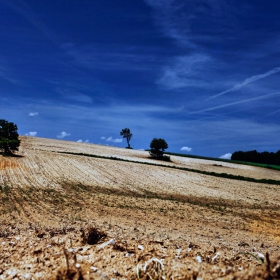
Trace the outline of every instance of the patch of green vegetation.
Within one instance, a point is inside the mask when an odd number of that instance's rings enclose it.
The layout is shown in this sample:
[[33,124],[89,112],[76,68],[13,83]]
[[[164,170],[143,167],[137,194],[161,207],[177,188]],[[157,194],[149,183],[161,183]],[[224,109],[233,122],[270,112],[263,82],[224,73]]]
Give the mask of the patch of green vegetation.
[[[204,171],[190,168],[174,166],[160,164],[147,162],[132,161],[132,160],[123,159],[115,157],[109,157],[90,154],[81,153],[65,152],[58,152],[58,153],[75,155],[82,156],[97,158],[113,160],[135,163],[140,164],[156,166],[161,167],[174,169],[191,172],[217,177],[225,178],[227,179],[238,180],[256,183],[270,184],[275,185],[280,185],[280,180],[266,179],[257,179],[249,177],[245,177],[240,175],[236,175],[224,173],[220,173]],[[219,160],[221,161],[225,161],[227,160]],[[228,162],[232,162],[233,161],[226,161]],[[212,160],[214,160],[213,157]],[[198,158],[200,157],[195,157]],[[206,158],[209,159],[211,158]]]
[[278,165],[271,165],[260,163],[249,162],[239,161],[231,161],[229,162],[240,164],[253,166],[265,168],[276,170],[280,171],[280,166]]
[[[219,158],[207,157],[193,155],[187,154],[175,153],[169,152],[165,152],[165,154],[173,155],[176,156],[192,158],[208,160],[214,161],[218,161],[223,162],[240,164],[253,166],[266,168],[270,169],[279,170],[280,172],[280,166],[278,165],[271,165],[259,163],[251,162],[239,161],[223,159]],[[148,151],[150,150],[145,150]]]

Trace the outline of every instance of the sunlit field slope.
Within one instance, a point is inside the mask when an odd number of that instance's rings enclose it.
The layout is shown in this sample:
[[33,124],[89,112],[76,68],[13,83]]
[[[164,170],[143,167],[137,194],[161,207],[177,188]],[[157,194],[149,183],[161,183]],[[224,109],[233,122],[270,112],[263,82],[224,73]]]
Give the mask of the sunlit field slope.
[[[29,137],[21,137],[21,146],[17,157],[0,157],[0,241],[2,245],[0,251],[0,279],[32,277],[36,279],[96,279],[100,278],[135,279],[197,279],[215,279],[219,277],[225,279],[255,277],[277,273],[277,258],[280,254],[280,186],[219,177],[215,175],[223,173],[257,179],[280,180],[279,171],[224,162],[171,156],[171,162],[161,162],[150,159],[148,152],[75,142]],[[89,228],[102,230],[106,235],[93,246],[84,240]],[[261,264],[267,252],[272,272],[266,266]],[[110,241],[104,248],[99,249],[100,243]],[[194,171],[179,170],[179,168],[188,168]],[[195,171],[207,171],[204,175]]]

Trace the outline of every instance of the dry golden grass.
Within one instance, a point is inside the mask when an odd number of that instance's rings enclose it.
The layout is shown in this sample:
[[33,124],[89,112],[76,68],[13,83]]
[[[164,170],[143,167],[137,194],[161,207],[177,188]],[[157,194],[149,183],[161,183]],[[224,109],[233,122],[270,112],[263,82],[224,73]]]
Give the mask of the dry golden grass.
[[[0,279],[105,279],[109,278],[124,279],[233,279],[262,279],[280,274],[280,263],[276,261],[280,253],[279,235],[280,229],[280,203],[279,186],[232,180],[157,166],[57,153],[62,152],[82,153],[140,161],[155,162],[148,158],[148,152],[121,149],[88,144],[27,137],[23,137],[20,152],[23,157],[0,157]],[[235,175],[245,174],[253,178],[277,178],[275,171],[233,164],[182,158],[172,156],[172,163],[162,163],[216,172],[219,168]],[[105,234],[96,245],[85,244],[86,237],[89,232],[96,233],[97,229]],[[262,265],[253,257],[245,252],[255,255],[269,253],[270,264]],[[104,248],[100,249],[100,243],[111,241]],[[267,177],[258,177],[263,173]]]
[[9,158],[8,158],[1,156],[0,165],[0,169],[13,168],[17,167],[17,163],[13,160],[12,160]]

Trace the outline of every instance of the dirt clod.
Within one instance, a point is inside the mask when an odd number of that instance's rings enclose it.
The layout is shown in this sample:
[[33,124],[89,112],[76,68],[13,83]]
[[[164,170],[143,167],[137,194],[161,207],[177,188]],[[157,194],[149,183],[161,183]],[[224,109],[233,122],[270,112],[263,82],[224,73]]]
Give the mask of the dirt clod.
[[90,227],[85,230],[82,229],[82,238],[84,243],[87,244],[92,245],[96,244],[103,238],[107,236],[108,235],[104,232],[94,227]]

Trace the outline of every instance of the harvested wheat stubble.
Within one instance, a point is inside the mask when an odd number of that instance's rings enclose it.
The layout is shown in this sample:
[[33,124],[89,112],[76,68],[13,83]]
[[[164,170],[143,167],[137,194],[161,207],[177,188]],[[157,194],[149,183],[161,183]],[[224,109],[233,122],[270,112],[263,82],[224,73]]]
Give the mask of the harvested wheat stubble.
[[140,236],[135,234],[135,229],[104,223],[108,236],[101,244],[91,245],[85,244],[81,232],[79,222],[60,228],[38,228],[21,224],[16,227],[1,228],[5,230],[5,237],[1,237],[2,251],[0,265],[2,279],[32,279],[79,279],[162,279],[234,279],[280,279],[280,259],[275,261],[267,256],[265,265],[261,265],[249,255],[241,254],[225,246],[206,244],[198,240],[194,243],[183,239],[169,239],[163,236],[147,235],[142,235],[141,229],[137,229]]
[[[1,188],[0,193],[0,279],[156,279],[240,279],[280,279],[280,237],[280,206],[279,186],[226,179],[163,167],[59,153],[58,152],[86,153],[92,155],[121,157],[131,160],[153,162],[148,156],[147,152],[122,149],[87,144],[36,138],[22,137],[22,145],[19,152],[24,157],[10,158],[0,157]],[[172,157],[172,165],[187,165],[211,171],[214,162],[192,159],[187,162],[185,158]],[[235,165],[226,167],[236,176],[245,170],[243,166]],[[252,178],[256,178],[261,169],[253,166],[249,173]],[[268,177],[276,171],[267,170]]]

